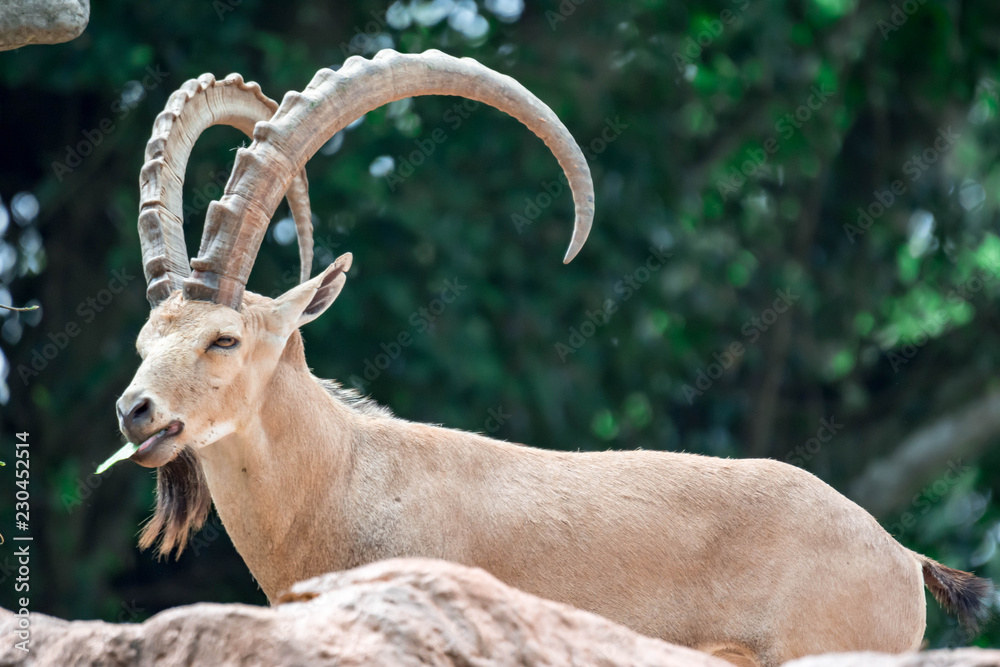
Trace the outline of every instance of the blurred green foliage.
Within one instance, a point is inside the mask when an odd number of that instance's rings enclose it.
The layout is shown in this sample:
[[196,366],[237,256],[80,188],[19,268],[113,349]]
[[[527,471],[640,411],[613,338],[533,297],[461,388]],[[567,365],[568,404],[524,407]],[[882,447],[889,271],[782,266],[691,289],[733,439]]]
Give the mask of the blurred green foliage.
[[[242,0],[93,3],[90,27],[73,43],[0,53],[0,303],[41,304],[35,313],[1,313],[0,459],[13,459],[15,432],[31,433],[32,608],[63,617],[138,620],[169,606],[204,600],[265,602],[214,518],[179,562],[159,562],[135,549],[135,531],[151,510],[153,477],[126,463],[99,479],[90,472],[120,445],[113,404],[138,365],[132,346],[146,313],[136,222],[139,169],[153,120],[174,88],[203,72],[240,72],[274,98],[304,87],[317,69],[384,46],[414,52],[435,47],[510,74],[551,105],[588,153],[596,187],[597,215],[590,241],[572,265],[560,264],[573,212],[567,192],[551,195],[560,170],[541,142],[510,118],[480,105],[456,126],[452,98],[422,98],[379,109],[332,141],[308,165],[320,263],[349,250],[356,256],[351,278],[333,309],[305,329],[308,359],[318,375],[354,382],[402,416],[556,449],[648,448],[794,460],[846,493],[872,460],[891,456],[910,435],[997,391],[1000,242],[1000,126],[997,122],[1000,6],[968,2],[872,3],[851,0],[720,0],[520,3],[501,0],[396,4]],[[908,546],[959,568],[1000,576],[1000,506],[992,498],[1000,482],[1000,426],[990,425],[977,445],[955,452],[963,467],[957,483],[941,484],[947,469],[930,470],[878,518]],[[194,255],[207,202],[217,197],[242,136],[228,128],[210,130],[195,148],[187,172],[188,244]],[[273,296],[294,284],[298,257],[280,221],[267,236],[249,288]],[[952,620],[930,602],[928,638],[933,646],[964,643]],[[0,470],[0,534],[13,531],[14,469]],[[418,314],[444,290],[446,279],[469,287],[432,321]],[[0,550],[0,605],[13,606],[9,541]],[[413,341],[379,373],[364,371],[405,331]],[[828,442],[802,449],[829,417],[844,425]],[[439,127],[447,137],[417,166],[413,151]],[[409,159],[414,172],[399,183],[390,178]],[[997,644],[1000,628],[994,626],[977,643]]]

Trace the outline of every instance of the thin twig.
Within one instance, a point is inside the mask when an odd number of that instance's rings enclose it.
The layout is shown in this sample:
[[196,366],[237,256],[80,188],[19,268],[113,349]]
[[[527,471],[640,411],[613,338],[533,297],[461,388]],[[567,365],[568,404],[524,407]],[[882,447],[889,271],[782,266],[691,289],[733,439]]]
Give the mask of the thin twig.
[[28,312],[33,311],[38,309],[40,307],[37,305],[21,308],[10,306],[0,304],[0,308],[10,311],[19,312]]

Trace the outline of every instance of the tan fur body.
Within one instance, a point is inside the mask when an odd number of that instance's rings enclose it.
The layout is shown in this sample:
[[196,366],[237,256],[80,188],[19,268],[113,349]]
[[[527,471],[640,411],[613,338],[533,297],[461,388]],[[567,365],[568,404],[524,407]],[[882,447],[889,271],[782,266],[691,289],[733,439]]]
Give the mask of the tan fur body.
[[270,436],[264,428],[253,437],[234,436],[199,451],[214,502],[239,552],[271,600],[295,582],[314,575],[395,556],[434,557],[481,567],[515,587],[603,615],[646,634],[693,647],[726,641],[750,647],[769,665],[810,653],[869,649],[894,652],[918,648],[924,630],[925,602],[919,561],[881,528],[873,518],[813,475],[771,460],[729,460],[665,452],[560,453],[513,445],[473,434],[360,413],[329,395],[303,368],[282,368],[274,382],[298,388],[295,412],[328,417],[311,422],[268,412],[285,409],[278,401],[264,405],[260,421],[280,425]]
[[[243,321],[244,360],[255,360],[235,370],[232,356],[219,370],[186,367],[186,390],[169,396],[158,388],[157,405],[175,405],[169,416],[185,416],[190,448],[232,541],[271,601],[295,582],[325,572],[397,556],[434,557],[480,567],[520,589],[603,615],[643,633],[724,656],[738,664],[774,665],[810,653],[864,650],[899,652],[918,648],[924,631],[923,558],[898,544],[869,514],[810,473],[773,460],[727,460],[689,454],[647,451],[575,453],[540,450],[459,431],[404,421],[341,390],[331,390],[309,372],[298,330],[289,332],[285,345],[268,331],[275,302],[250,294],[242,314],[220,306],[172,299],[154,313],[139,339],[146,359],[132,386],[163,387],[162,372],[185,367],[183,346],[193,347],[185,334],[188,319],[207,326],[199,311]],[[228,435],[197,437],[199,431],[216,432],[222,415],[229,415]],[[234,325],[222,321],[207,330],[229,331]],[[207,411],[206,394],[220,402]]]

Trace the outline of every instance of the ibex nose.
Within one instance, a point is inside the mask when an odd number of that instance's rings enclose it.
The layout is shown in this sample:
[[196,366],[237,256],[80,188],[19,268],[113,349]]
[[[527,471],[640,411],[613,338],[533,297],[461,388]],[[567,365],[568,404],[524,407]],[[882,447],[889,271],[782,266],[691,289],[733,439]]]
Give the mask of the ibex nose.
[[120,428],[125,434],[130,434],[136,431],[142,432],[151,423],[154,410],[152,400],[148,397],[141,393],[136,394],[126,393],[117,401],[116,405]]

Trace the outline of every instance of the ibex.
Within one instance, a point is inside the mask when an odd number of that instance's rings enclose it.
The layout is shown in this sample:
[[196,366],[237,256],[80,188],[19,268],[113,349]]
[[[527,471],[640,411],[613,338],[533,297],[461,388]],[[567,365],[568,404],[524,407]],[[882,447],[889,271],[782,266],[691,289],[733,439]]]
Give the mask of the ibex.
[[[724,657],[735,664],[768,666],[813,653],[859,650],[900,652],[919,648],[925,625],[924,583],[938,600],[973,628],[985,612],[990,582],[947,567],[901,546],[867,512],[803,469],[770,460],[731,460],[657,451],[563,453],[502,442],[476,434],[406,421],[337,384],[311,375],[298,328],[321,315],[340,294],[353,258],[348,253],[308,281],[312,247],[304,164],[333,134],[367,112],[400,98],[431,94],[464,96],[493,106],[515,117],[545,141],[566,173],[574,198],[576,222],[565,262],[576,256],[590,230],[594,189],[583,153],[552,111],[517,82],[472,61],[430,51],[416,56],[383,51],[370,60],[352,57],[337,71],[322,69],[304,91],[288,93],[279,107],[235,74],[220,82],[207,75],[175,92],[156,122],[141,177],[142,198],[139,222],[151,313],[136,342],[143,362],[117,405],[122,434],[139,446],[131,460],[158,469],[157,508],[139,538],[142,549],[158,543],[161,556],[180,551],[214,504],[235,546],[272,603],[297,580],[390,557],[432,557],[483,568],[510,585],[608,617],[637,631]],[[182,179],[192,144],[203,129],[220,122],[253,134],[251,147],[240,149],[223,197],[209,206],[198,257],[187,262],[181,222]],[[299,222],[303,283],[274,299],[243,291],[269,220],[287,192]]]

